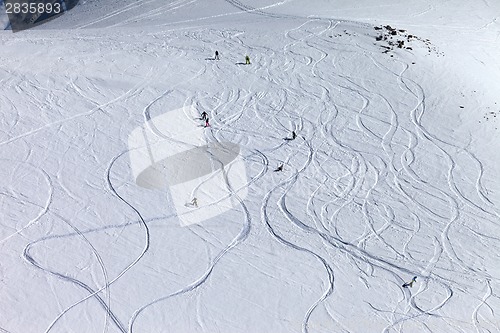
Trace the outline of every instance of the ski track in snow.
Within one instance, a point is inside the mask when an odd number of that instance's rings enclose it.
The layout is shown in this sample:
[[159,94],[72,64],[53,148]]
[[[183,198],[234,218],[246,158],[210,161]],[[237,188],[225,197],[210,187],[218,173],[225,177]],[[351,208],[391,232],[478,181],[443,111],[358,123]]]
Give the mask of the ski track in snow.
[[[150,1],[136,2],[132,3],[119,8],[104,15],[90,22],[77,26],[76,29],[82,29],[96,24],[97,23],[102,22],[111,18],[127,12],[141,7],[157,1],[155,0],[148,0]],[[178,4],[181,4],[181,6],[188,1],[182,0],[181,1],[175,2],[171,4],[168,4],[157,9],[157,10],[145,12],[142,16],[134,17],[134,19],[139,19],[143,17],[149,18],[154,15],[155,11],[164,12],[170,10],[176,10]],[[124,24],[128,23],[128,20],[121,23]]]
[[[421,92],[421,96],[416,95],[408,86],[404,73],[409,65],[405,65],[401,73],[393,73],[387,70],[389,74],[394,76],[408,95],[416,98],[416,106],[413,110],[411,121],[408,126],[412,125],[416,128],[413,132],[409,127],[402,129],[411,137],[405,153],[412,155],[416,146],[423,145],[418,139],[425,140],[425,144],[431,144],[438,148],[448,160],[449,168],[447,179],[451,192],[450,194],[424,181],[410,168],[410,164],[403,163],[403,169],[397,169],[394,165],[395,156],[392,150],[393,140],[395,133],[400,127],[394,107],[383,96],[378,95],[384,100],[391,111],[391,125],[380,141],[381,146],[389,159],[390,171],[393,176],[394,187],[414,205],[433,217],[444,221],[448,221],[441,235],[441,243],[434,237],[435,245],[441,249],[443,245],[449,258],[457,262],[466,270],[470,272],[476,272],[471,268],[464,264],[454,251],[448,235],[450,229],[459,217],[459,208],[456,199],[464,201],[483,211],[484,209],[466,198],[458,191],[458,187],[453,178],[453,170],[456,164],[452,156],[443,148],[437,145],[428,132],[421,126],[420,121],[425,111],[424,105],[425,97],[421,88],[413,82]],[[421,203],[414,200],[412,196],[407,193],[403,187],[401,181],[408,183],[408,180],[403,178],[401,174],[404,170],[414,182],[419,184],[422,188],[413,186],[413,190],[422,191],[427,195],[431,195],[446,201],[454,208],[454,212],[448,217],[434,211],[430,210]],[[412,296],[410,305],[420,312],[436,316],[435,312],[442,308],[451,298],[453,294],[449,281],[442,282],[449,293],[438,306],[426,311],[420,309],[415,301],[416,296]],[[362,90],[357,90],[354,82],[350,81],[356,93],[364,99],[364,106],[359,110],[357,121],[358,126],[362,132],[376,138],[378,137],[364,126],[361,117],[364,109],[371,99],[364,96]],[[315,61],[312,67],[312,73],[315,74],[315,68],[319,62],[326,58],[327,54],[322,54],[321,58]],[[432,270],[429,266],[420,273],[427,277],[432,277]],[[376,187],[378,179],[366,194],[364,208],[370,196],[370,191]],[[365,159],[360,152],[353,150],[360,162]],[[290,48],[306,39],[296,40],[288,46]],[[372,229],[372,233],[381,238],[379,234],[383,229],[378,232]],[[404,320],[415,319],[417,316],[409,316]],[[373,169],[373,164],[364,162],[365,166],[370,165]],[[476,184],[480,185],[481,168],[479,178]],[[313,61],[310,58],[306,65],[310,65]],[[435,264],[439,257],[430,261]],[[381,170],[379,174],[386,174],[385,170]],[[477,185],[478,192],[482,193],[479,185]],[[387,327],[384,331],[388,332],[391,328]],[[400,161],[405,161],[402,154]],[[364,209],[366,219],[367,218],[366,209]],[[419,289],[420,293],[426,289]],[[365,93],[372,94],[364,89]],[[308,326],[305,322],[304,329]],[[367,239],[365,234],[363,241]],[[397,320],[394,324],[403,320]],[[392,252],[396,250],[391,247]],[[343,148],[350,148],[344,145]],[[285,241],[280,237],[281,242]],[[289,37],[290,32],[286,32]],[[383,241],[386,246],[390,246]],[[491,276],[482,276],[489,278]],[[309,318],[309,312],[306,317]]]
[[[106,317],[103,331],[107,330],[108,322],[108,318],[111,319],[122,332],[126,332],[125,327],[110,309],[111,296],[109,290],[109,285],[117,280],[139,261],[142,256],[146,253],[149,245],[149,235],[147,226],[139,212],[131,205],[119,196],[112,186],[108,170],[108,176],[107,181],[112,192],[114,193],[134,210],[142,221],[146,229],[147,241],[144,249],[140,256],[121,272],[110,282],[103,261],[97,250],[89,240],[80,232],[78,228],[65,218],[56,213],[50,212],[76,232],[76,235],[85,241],[93,253],[101,268],[104,279],[104,285],[100,288],[94,289],[84,282],[53,270],[44,267],[34,258],[30,252],[31,248],[38,243],[53,239],[55,237],[45,237],[30,243],[26,246],[23,252],[23,259],[35,267],[46,273],[73,284],[88,291],[89,295],[73,304],[60,313],[50,324],[45,332],[51,331],[55,324],[70,310],[92,297],[97,299],[106,312]],[[88,100],[93,104],[98,106],[86,112],[72,116],[68,118],[48,124],[36,129],[9,139],[1,143],[0,145],[5,145],[47,129],[84,116],[91,116],[95,111],[100,110],[118,101],[139,93],[143,88],[153,80],[156,76],[148,75],[154,72],[151,70],[144,81],[140,81],[131,89],[114,99],[106,103],[98,103],[85,96],[82,89],[71,80],[71,86],[83,99]],[[13,236],[22,232],[31,226],[47,213],[51,201],[53,196],[52,191],[53,186],[51,185],[48,197],[48,203],[41,213],[24,227],[3,240],[2,242],[6,241]],[[49,183],[52,184],[48,175],[41,169]],[[106,295],[106,301],[99,294],[104,291]],[[162,72],[156,72],[157,75]]]
[[[51,203],[53,199],[53,188],[52,183],[49,176],[46,172],[42,170],[37,168],[29,163],[21,163],[19,165],[28,166],[37,173],[41,174],[48,187],[48,191],[47,198],[45,205],[42,207],[40,212],[36,217],[32,219],[24,226],[8,236],[0,240],[0,244],[1,244],[7,241],[11,238],[22,233],[25,230],[29,228],[40,221],[43,216],[47,214]],[[13,174],[18,170],[19,166],[18,166],[13,170]],[[18,162],[20,161],[2,160],[9,162]],[[39,206],[37,204],[31,203],[35,206]]]
[[[459,294],[475,304],[467,324],[478,332],[489,331],[482,323],[490,321],[480,313],[488,310],[494,319],[495,309],[488,302],[497,296],[493,288],[500,280],[479,267],[463,251],[463,245],[455,242],[453,235],[466,230],[476,239],[498,242],[498,237],[482,233],[480,228],[469,223],[470,214],[493,224],[500,215],[483,184],[484,163],[465,147],[449,142],[425,128],[423,120],[428,111],[425,89],[407,75],[410,65],[399,59],[388,63],[361,44],[349,45],[349,52],[356,53],[356,59],[375,66],[377,73],[407,97],[406,104],[396,101],[377,85],[375,79],[342,72],[344,66],[349,69],[349,61],[334,53],[340,48],[327,36],[353,27],[351,22],[316,18],[308,19],[265,12],[266,7],[256,9],[235,0],[225,1],[243,11],[275,19],[301,20],[297,26],[284,32],[284,44],[277,48],[247,43],[244,31],[220,40],[228,49],[249,50],[261,58],[253,60],[252,67],[238,66],[235,71],[248,75],[249,88],[226,87],[214,97],[207,97],[208,92],[187,93],[181,87],[206,77],[224,80],[230,71],[215,62],[193,70],[191,77],[158,93],[146,103],[141,116],[154,134],[164,137],[151,121],[155,107],[173,94],[184,95],[184,105],[198,104],[201,109],[210,110],[211,128],[206,130],[206,138],[212,141],[236,140],[251,152],[243,155],[245,161],[259,164],[262,170],[245,185],[250,189],[269,181],[269,188],[262,197],[248,199],[258,202],[259,212],[252,211],[244,200],[238,198],[243,215],[241,230],[226,244],[216,244],[220,249],[196,278],[172,292],[161,294],[151,301],[136,307],[129,318],[119,318],[112,307],[111,285],[123,277],[134,267],[139,267],[150,246],[151,231],[140,207],[120,192],[119,180],[114,181],[114,168],[118,161],[127,158],[128,150],[112,157],[106,169],[106,190],[134,215],[142,231],[142,251],[117,273],[110,276],[99,249],[76,224],[51,209],[55,185],[71,196],[79,197],[61,183],[56,185],[50,172],[29,162],[23,163],[42,175],[48,186],[47,200],[38,214],[20,229],[1,240],[1,244],[25,233],[47,215],[64,222],[70,233],[40,237],[27,243],[22,256],[32,267],[86,291],[87,295],[65,307],[48,325],[45,332],[52,331],[63,317],[90,299],[96,300],[105,313],[103,332],[109,331],[111,322],[121,332],[134,332],[142,317],[154,306],[186,295],[205,285],[224,256],[250,237],[253,217],[259,213],[261,224],[275,242],[313,258],[321,265],[321,290],[317,290],[301,319],[301,328],[304,333],[328,329],[316,325],[317,315],[322,309],[326,312],[333,328],[349,333],[357,330],[342,320],[344,309],[338,303],[339,275],[357,276],[361,285],[368,290],[374,286],[401,293],[399,300],[388,309],[364,300],[354,300],[363,313],[372,313],[376,318],[383,333],[406,332],[406,324],[433,332],[448,325],[459,332],[465,318],[452,317],[445,309]],[[37,246],[66,238],[78,238],[84,242],[98,264],[103,281],[96,287],[43,265],[34,252]],[[104,103],[99,102],[85,91],[99,91],[98,87],[84,87],[75,79],[68,81],[72,91],[95,108],[1,140],[0,147],[7,147],[49,130],[84,117],[95,117],[96,111],[137,98],[150,85],[166,73],[167,68],[151,68],[146,77],[124,93]],[[146,12],[135,19],[142,20],[189,5],[195,1],[172,2]],[[435,181],[427,180],[425,156],[436,155],[443,170]],[[137,8],[138,4],[133,3],[78,27],[89,27]],[[461,167],[475,170],[474,193],[467,192],[459,174]],[[48,104],[30,92],[41,88],[34,80],[28,80],[25,86],[16,87],[19,95],[27,93],[34,103]],[[244,125],[252,116],[257,121],[273,129],[269,136]],[[14,119],[5,130],[7,134],[19,124],[21,113],[9,99],[5,100],[15,111]],[[431,235],[425,254],[416,244],[422,241],[420,234],[424,230]],[[344,223],[349,212],[359,218],[358,224],[348,231]],[[413,275],[418,277],[417,287],[410,289],[399,286]],[[274,173],[270,168],[276,162],[285,164],[284,173]],[[302,192],[301,207],[286,204]],[[292,130],[298,131],[297,139],[290,141],[282,140]],[[196,321],[201,328],[207,327],[198,308]],[[402,236],[399,243],[389,237],[396,231]],[[397,208],[405,207],[409,216],[401,216]],[[367,28],[366,24],[353,25],[359,32]],[[447,272],[448,263],[454,267],[456,275]],[[185,37],[199,42],[197,33]],[[439,290],[431,303],[428,294]],[[203,298],[198,294],[197,306],[202,307]],[[188,54],[190,50],[181,50],[179,56]],[[462,155],[467,157],[469,165],[463,163]]]
[[[454,207],[454,213],[450,216],[441,236],[444,247],[449,257],[460,264],[464,269],[471,272],[476,272],[471,268],[464,264],[455,252],[448,236],[449,230],[459,217],[459,211],[457,199],[464,201],[483,211],[484,209],[466,198],[458,191],[458,187],[453,178],[453,170],[456,164],[452,156],[443,148],[437,145],[433,137],[421,126],[420,121],[425,111],[424,107],[417,116],[418,108],[423,107],[425,102],[425,95],[420,87],[421,96],[416,95],[408,86],[403,75],[408,67],[406,64],[404,69],[400,74],[390,73],[394,75],[408,93],[408,95],[413,95],[417,100],[417,104],[412,113],[412,122],[416,129],[417,135],[413,135],[411,130],[405,128],[404,131],[408,133],[416,142],[409,145],[407,150],[411,155],[413,150],[419,143],[416,139],[419,137],[428,141],[426,143],[434,145],[442,152],[449,162],[449,168],[447,180],[450,188],[455,198],[451,195],[419,179],[417,175],[408,166],[403,164],[403,168],[415,182],[432,191],[423,193],[433,195],[432,192],[438,192],[447,201]],[[408,199],[434,217],[446,220],[446,217],[430,210],[421,204],[413,200],[411,196],[406,193],[399,181],[401,170],[394,168],[394,154],[392,151],[392,143],[395,131],[400,127],[394,107],[382,96],[380,97],[385,100],[391,111],[391,126],[381,141],[381,145],[389,159],[396,188]],[[412,296],[410,303],[412,307],[420,312],[431,314],[443,307],[451,298],[453,294],[451,287],[447,285],[444,286],[450,291],[441,304],[429,310],[425,311],[419,308],[415,301],[416,296]],[[359,91],[355,92],[364,99],[364,104],[358,113],[357,124],[361,131],[376,139],[378,137],[365,127],[362,122],[360,116],[367,105],[370,99],[363,96],[363,92]],[[327,56],[323,53],[321,58],[314,62],[311,70],[314,76],[316,65]],[[363,206],[364,207],[370,195],[370,191],[377,185],[377,177],[374,184],[367,192]],[[431,275],[432,269],[427,268],[422,273],[427,277]],[[288,46],[290,48],[295,44],[305,41],[303,40],[297,40]],[[372,229],[372,234],[374,234],[380,239],[379,233]],[[436,246],[441,247],[441,243],[435,238]],[[431,260],[431,263],[436,263],[438,258]],[[369,219],[368,215],[364,209],[366,219]],[[313,63],[311,59],[305,65]],[[391,250],[395,250],[383,241]],[[390,330],[388,326],[384,331],[387,332]],[[483,276],[483,278],[492,278],[489,276]],[[359,86],[352,82],[354,87]],[[365,234],[363,241],[367,239]],[[411,316],[410,318],[414,319],[417,317]],[[366,90],[365,93],[372,93]],[[360,154],[359,158],[364,159]],[[287,36],[291,33],[287,31]],[[418,84],[413,82],[418,88]],[[480,184],[480,180],[475,183]],[[400,160],[404,161],[403,156]],[[478,185],[478,191],[481,191]],[[485,212],[491,215],[491,212]]]

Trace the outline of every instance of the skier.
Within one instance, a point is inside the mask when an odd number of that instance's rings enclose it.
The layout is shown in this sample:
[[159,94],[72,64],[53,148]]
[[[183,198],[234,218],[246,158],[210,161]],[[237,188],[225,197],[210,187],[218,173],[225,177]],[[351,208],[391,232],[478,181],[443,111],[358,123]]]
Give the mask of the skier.
[[204,125],[205,128],[210,126],[209,122],[209,118],[207,117],[205,120],[205,127]]
[[283,171],[283,163],[279,165],[274,171],[275,172],[279,172]]
[[252,64],[250,62],[250,58],[247,54],[245,57],[245,64],[247,65]]
[[215,54],[214,60],[215,59],[216,60],[220,60],[219,55],[219,53],[216,49]]
[[417,278],[415,275],[412,280],[409,282],[404,283],[402,286],[404,288],[412,287],[412,286],[415,281],[416,284],[416,280]]
[[208,114],[204,111],[201,115],[201,120],[206,120],[208,118]]

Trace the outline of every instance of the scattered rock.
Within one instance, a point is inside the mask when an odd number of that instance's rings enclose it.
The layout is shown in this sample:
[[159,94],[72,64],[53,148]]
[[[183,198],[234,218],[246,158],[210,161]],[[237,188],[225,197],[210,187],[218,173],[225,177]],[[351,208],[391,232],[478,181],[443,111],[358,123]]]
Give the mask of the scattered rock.
[[423,39],[416,36],[412,34],[407,34],[407,30],[403,29],[396,29],[388,25],[383,26],[377,26],[373,28],[382,33],[375,36],[376,42],[386,42],[386,45],[379,45],[385,49],[382,53],[388,53],[388,50],[394,50],[395,47],[408,50],[413,50],[413,47],[406,44],[418,41],[424,44],[428,51],[428,55],[434,53],[439,57],[444,55],[444,53],[438,51],[436,47],[432,45],[429,39]]
[[[500,114],[500,110],[498,111],[493,111],[485,112],[485,115],[484,113],[483,118],[487,121],[491,120],[490,119],[494,122],[495,122],[498,114]],[[487,108],[489,108],[488,106]]]

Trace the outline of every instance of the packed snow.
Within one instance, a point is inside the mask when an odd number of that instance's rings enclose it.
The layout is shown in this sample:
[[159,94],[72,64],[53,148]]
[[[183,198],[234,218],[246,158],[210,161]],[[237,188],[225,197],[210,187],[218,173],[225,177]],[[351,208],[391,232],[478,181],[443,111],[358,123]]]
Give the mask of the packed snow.
[[[58,18],[27,31],[0,31],[0,252],[0,331],[12,333],[39,332],[237,332],[254,333],[325,332],[500,332],[500,139],[499,135],[500,107],[500,3],[484,0],[419,1],[275,0],[87,0]],[[198,119],[205,111],[210,122]]]

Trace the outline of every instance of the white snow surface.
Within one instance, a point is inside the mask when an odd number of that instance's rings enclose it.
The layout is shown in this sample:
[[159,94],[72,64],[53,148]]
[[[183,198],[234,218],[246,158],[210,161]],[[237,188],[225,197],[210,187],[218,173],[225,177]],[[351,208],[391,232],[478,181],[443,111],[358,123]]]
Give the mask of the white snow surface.
[[[244,0],[87,0],[57,19],[33,29],[15,33],[0,31],[0,332],[252,332],[259,333],[312,332],[500,332],[500,140],[499,136],[500,102],[500,4],[491,0],[410,1]],[[168,187],[147,189],[137,185],[130,164],[129,137],[134,130],[172,110],[192,106],[209,114],[211,127],[202,130],[205,141],[237,143],[247,174],[246,197],[231,209],[203,222],[182,227]],[[404,47],[385,51],[389,41],[404,40]],[[415,275],[418,281],[409,288],[401,287]],[[221,53],[221,61],[210,60],[216,49]],[[248,53],[253,64],[239,65]],[[295,140],[285,141],[293,129],[298,135]],[[283,162],[283,172],[273,172]],[[382,33],[388,40],[375,41]],[[393,36],[385,25],[396,29]]]

